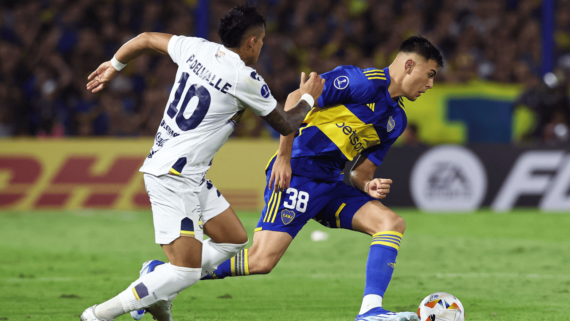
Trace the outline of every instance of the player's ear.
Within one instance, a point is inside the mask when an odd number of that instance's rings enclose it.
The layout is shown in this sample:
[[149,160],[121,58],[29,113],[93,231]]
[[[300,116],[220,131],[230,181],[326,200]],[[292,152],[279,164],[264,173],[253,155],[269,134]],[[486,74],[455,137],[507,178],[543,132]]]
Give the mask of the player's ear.
[[406,59],[405,66],[406,73],[410,74],[412,72],[414,65],[415,67],[415,61],[411,58],[407,60]]

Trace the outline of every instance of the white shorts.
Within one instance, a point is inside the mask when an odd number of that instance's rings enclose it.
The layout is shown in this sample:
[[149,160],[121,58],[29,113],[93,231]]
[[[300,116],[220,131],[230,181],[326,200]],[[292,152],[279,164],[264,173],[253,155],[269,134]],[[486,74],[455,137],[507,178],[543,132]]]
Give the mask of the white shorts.
[[209,180],[205,179],[205,174],[197,174],[184,177],[169,175],[156,176],[145,173],[144,177],[145,187],[151,202],[155,232],[155,243],[160,244],[169,244],[180,236],[193,237],[202,242],[203,238],[203,228],[204,224],[227,209],[230,205]]

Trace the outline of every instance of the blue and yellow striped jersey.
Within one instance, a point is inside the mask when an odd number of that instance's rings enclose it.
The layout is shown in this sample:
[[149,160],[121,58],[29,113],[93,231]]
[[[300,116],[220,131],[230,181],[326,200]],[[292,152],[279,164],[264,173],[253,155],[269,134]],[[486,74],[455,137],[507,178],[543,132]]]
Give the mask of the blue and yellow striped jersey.
[[320,75],[326,80],[323,92],[318,101],[318,107],[312,109],[297,132],[293,145],[291,163],[293,174],[328,180],[342,180],[342,172],[347,161],[351,161],[361,153],[374,163],[380,165],[389,148],[402,133],[408,124],[403,102],[401,97],[394,101],[388,92],[390,77],[388,68],[380,69],[369,68],[364,70],[354,66],[339,66],[334,70]]

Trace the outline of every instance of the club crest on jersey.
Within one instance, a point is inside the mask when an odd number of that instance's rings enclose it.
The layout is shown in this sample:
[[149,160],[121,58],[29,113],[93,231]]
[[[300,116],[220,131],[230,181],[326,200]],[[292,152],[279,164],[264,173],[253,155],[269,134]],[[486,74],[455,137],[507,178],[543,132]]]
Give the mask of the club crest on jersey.
[[388,120],[387,127],[387,132],[391,132],[395,127],[395,122],[392,116],[390,116]]
[[267,85],[265,83],[261,88],[261,96],[264,98],[268,98],[270,95],[270,91]]
[[333,81],[334,87],[338,89],[339,90],[341,90],[346,89],[349,83],[349,78],[346,76],[339,76]]
[[221,51],[220,51],[215,55],[219,58],[220,58],[224,56],[225,54],[225,52]]
[[282,210],[281,213],[281,218],[284,224],[287,225],[292,222],[295,217],[296,213],[293,211],[286,210]]

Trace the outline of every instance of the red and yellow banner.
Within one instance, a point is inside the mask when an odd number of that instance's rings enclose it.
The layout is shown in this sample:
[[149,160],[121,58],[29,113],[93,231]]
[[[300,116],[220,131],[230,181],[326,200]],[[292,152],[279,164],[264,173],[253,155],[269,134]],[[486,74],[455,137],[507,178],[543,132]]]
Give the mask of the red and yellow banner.
[[[143,183],[143,174],[138,171],[149,151],[152,144],[152,139],[70,139],[62,140],[30,139],[0,140],[0,210],[65,209],[97,208],[126,209],[151,208]],[[277,149],[279,142],[266,140],[230,140],[218,153],[207,176],[227,199],[235,210],[260,210],[263,205],[263,192],[265,185],[264,169],[267,162]]]

